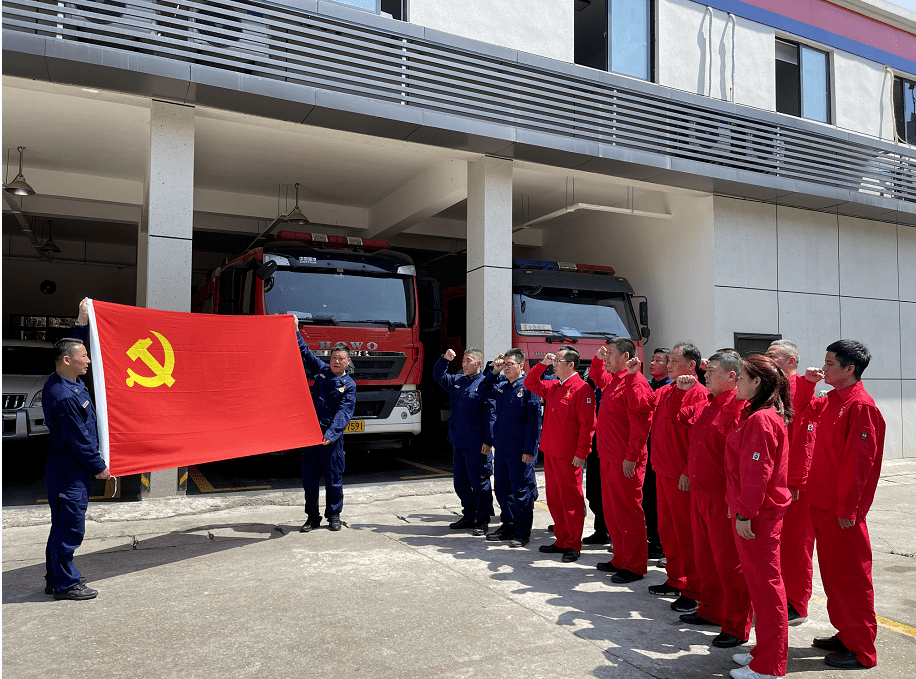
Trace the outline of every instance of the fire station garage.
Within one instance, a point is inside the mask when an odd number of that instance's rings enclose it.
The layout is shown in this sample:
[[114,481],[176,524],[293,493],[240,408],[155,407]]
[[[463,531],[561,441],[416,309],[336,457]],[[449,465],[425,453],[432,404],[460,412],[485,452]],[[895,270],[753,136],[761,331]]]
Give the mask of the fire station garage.
[[[5,187],[21,177],[34,192],[3,191],[3,340],[55,340],[63,331],[54,319],[74,316],[81,297],[177,311],[191,311],[193,294],[224,264],[286,232],[350,239],[384,241],[413,260],[418,277],[436,278],[442,290],[466,285],[466,342],[492,357],[511,346],[513,335],[513,275],[519,260],[611,268],[632,287],[634,315],[647,310],[632,329],[637,339],[647,327],[646,352],[686,339],[709,355],[722,346],[752,352],[781,337],[798,343],[802,366],[822,366],[826,344],[841,337],[862,340],[874,354],[864,382],[887,420],[886,458],[916,457],[916,368],[903,360],[904,338],[916,336],[916,200],[912,153],[880,140],[883,121],[872,139],[755,108],[760,102],[706,91],[703,84],[676,89],[675,52],[656,49],[656,83],[577,65],[572,52],[523,55],[515,34],[486,33],[483,43],[429,28],[324,3],[307,18],[371,50],[381,34],[437,52],[439,59],[516,69],[534,98],[545,87],[539,122],[485,111],[479,95],[455,93],[468,80],[442,81],[442,89],[476,102],[438,106],[409,99],[409,60],[403,62],[404,102],[376,98],[367,90],[302,85],[302,78],[260,78],[251,62],[242,70],[193,64],[168,70],[169,55],[147,55],[141,38],[137,66],[105,61],[121,47],[98,36],[71,53],[40,31],[4,31],[3,133],[6,149]],[[662,98],[689,122],[664,134],[668,147],[652,136]],[[805,154],[796,147],[815,137],[829,152],[808,151],[806,170],[765,166]],[[872,162],[879,154],[887,177],[860,167],[828,181],[839,156],[848,164]],[[423,338],[426,355],[438,356],[440,332]],[[670,32],[675,10],[659,13],[660,32]],[[842,92],[837,91],[833,116],[842,118]],[[630,111],[613,120],[604,115],[614,107]],[[509,86],[494,75],[489,89]],[[643,141],[624,137],[637,127]],[[531,40],[540,28],[526,26]],[[688,11],[681,19],[701,22]]]

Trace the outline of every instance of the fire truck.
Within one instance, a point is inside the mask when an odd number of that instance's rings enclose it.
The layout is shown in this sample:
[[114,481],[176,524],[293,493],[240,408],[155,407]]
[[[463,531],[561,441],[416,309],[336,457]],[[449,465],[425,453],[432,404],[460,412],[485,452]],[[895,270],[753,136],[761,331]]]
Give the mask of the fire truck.
[[[625,278],[617,276],[611,266],[574,264],[562,262],[518,259],[513,261],[512,282],[512,346],[524,350],[530,369],[548,353],[555,353],[560,344],[574,345],[582,359],[578,369],[581,375],[585,373],[598,349],[611,337],[626,336],[635,342],[639,358],[644,361],[644,341],[649,337],[647,300],[635,295],[632,286]],[[450,347],[460,356],[467,345],[465,328],[466,310],[466,286],[444,289],[443,302],[445,320],[439,333],[443,350]],[[638,299],[638,318],[632,304]],[[492,355],[484,358],[492,361]]]
[[279,231],[272,240],[219,267],[208,281],[193,294],[192,311],[203,313],[234,314],[291,314],[297,316],[301,333],[315,355],[326,360],[335,344],[342,341],[350,348],[352,375],[358,388],[354,416],[345,433],[359,439],[369,447],[400,446],[421,432],[421,398],[419,388],[423,363],[416,269],[410,256],[392,251],[387,241],[288,231]]

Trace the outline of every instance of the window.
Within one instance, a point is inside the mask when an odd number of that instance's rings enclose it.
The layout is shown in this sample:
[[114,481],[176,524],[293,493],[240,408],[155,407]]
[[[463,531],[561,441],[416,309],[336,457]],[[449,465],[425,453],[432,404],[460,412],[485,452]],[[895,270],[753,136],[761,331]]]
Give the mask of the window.
[[649,0],[575,0],[575,63],[583,65],[648,80],[652,79],[652,46],[651,35],[653,3]]
[[765,354],[771,343],[782,338],[781,334],[740,333],[734,332],[734,347],[744,359],[753,354]]
[[347,5],[377,14],[382,14],[398,20],[405,20],[405,15],[404,8],[405,0],[332,0],[335,2]]
[[895,78],[893,92],[894,115],[897,135],[899,139],[909,144],[916,144],[916,83],[900,78]]
[[776,39],[776,110],[781,113],[823,122],[830,122],[829,71],[829,58],[827,53],[807,46]]

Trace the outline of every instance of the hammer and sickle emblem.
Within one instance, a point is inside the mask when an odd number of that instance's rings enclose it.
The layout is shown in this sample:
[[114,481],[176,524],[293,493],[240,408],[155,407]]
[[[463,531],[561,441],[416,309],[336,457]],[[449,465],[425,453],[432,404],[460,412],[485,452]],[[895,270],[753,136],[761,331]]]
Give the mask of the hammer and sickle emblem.
[[139,340],[126,352],[129,358],[134,361],[140,359],[153,371],[154,376],[148,377],[136,374],[129,367],[126,383],[131,388],[135,383],[148,388],[153,388],[164,384],[170,388],[175,381],[171,374],[174,368],[174,353],[170,344],[161,334],[151,331],[162,345],[166,364],[162,365],[148,351],[152,341],[149,337]]

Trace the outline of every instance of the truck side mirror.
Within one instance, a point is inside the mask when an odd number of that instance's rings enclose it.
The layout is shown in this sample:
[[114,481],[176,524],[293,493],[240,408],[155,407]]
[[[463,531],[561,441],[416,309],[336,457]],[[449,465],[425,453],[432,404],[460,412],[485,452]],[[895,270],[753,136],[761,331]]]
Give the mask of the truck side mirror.
[[277,263],[274,261],[267,261],[259,266],[256,271],[256,275],[260,280],[264,281],[272,278],[278,267]]
[[650,330],[648,327],[644,326],[641,329],[641,335],[643,339],[648,339],[650,335]]
[[639,304],[640,323],[643,327],[648,325],[648,305],[646,300],[642,300]]

